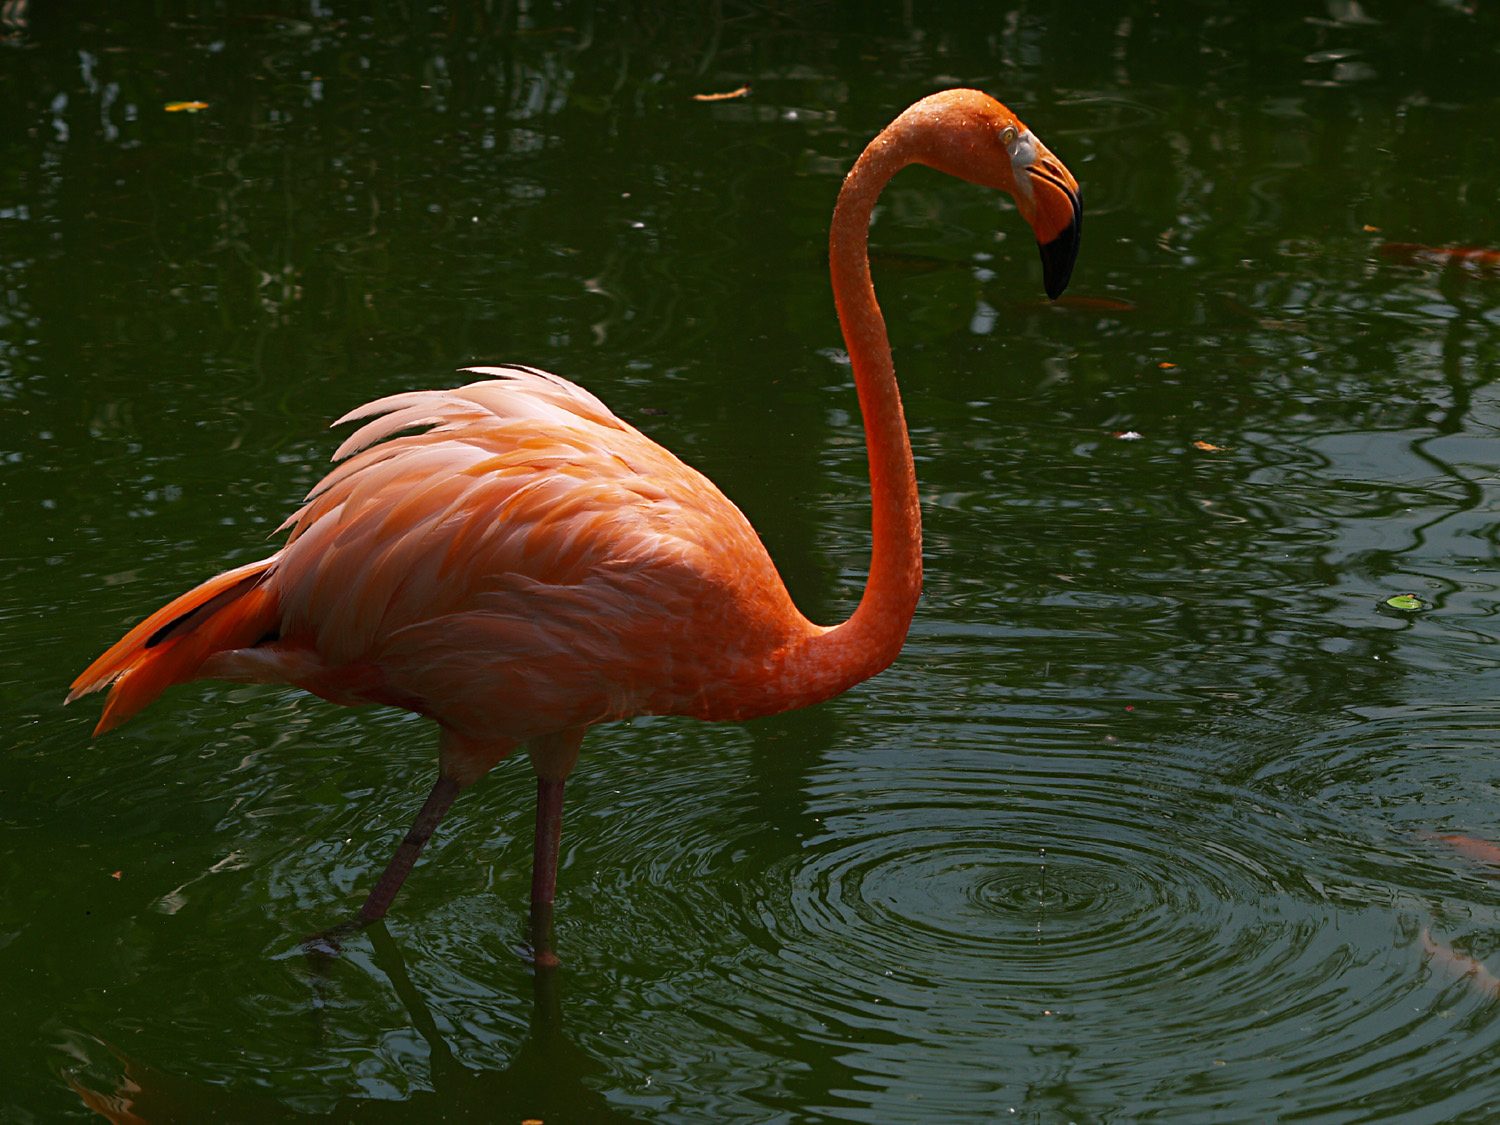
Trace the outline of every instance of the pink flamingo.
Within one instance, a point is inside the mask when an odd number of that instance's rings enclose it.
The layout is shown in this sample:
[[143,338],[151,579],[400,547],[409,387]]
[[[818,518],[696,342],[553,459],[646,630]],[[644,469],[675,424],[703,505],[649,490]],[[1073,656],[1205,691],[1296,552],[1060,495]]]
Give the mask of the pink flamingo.
[[333,454],[338,463],[283,526],[291,532],[281,551],[212,578],[153,613],[89,666],[74,682],[68,700],[113,685],[95,734],[122,723],[173,685],[197,679],[290,683],[340,705],[385,704],[427,715],[439,725],[439,778],[406,836],[349,927],[382,919],[422,848],[459,792],[524,744],[538,779],[531,921],[539,963],[553,963],[544,941],[551,924],[564,788],[588,727],[639,714],[676,714],[717,721],[745,720],[826,701],[890,665],[903,645],[921,585],[921,527],[913,462],[886,331],[868,272],[867,235],[875,199],[896,171],[914,162],[1009,193],[1038,238],[1048,296],[1056,299],[1069,281],[1079,242],[1081,207],[1074,177],[1005,106],[977,90],[953,90],[926,97],[903,112],[867,146],[842,185],[830,232],[832,287],[864,418],[871,478],[873,545],[867,586],[852,618],[834,627],[815,625],[799,613],[751,524],[709,480],[613,414],[595,396],[556,376],[525,367],[471,368],[486,379],[454,389],[396,394],[362,406],[338,421],[362,423]]

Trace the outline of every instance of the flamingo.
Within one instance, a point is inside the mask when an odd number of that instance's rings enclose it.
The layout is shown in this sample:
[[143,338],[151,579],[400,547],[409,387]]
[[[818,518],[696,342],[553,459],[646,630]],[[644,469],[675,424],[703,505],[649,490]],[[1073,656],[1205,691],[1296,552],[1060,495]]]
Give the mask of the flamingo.
[[896,171],[915,162],[1010,194],[1040,244],[1045,292],[1055,300],[1070,279],[1079,241],[1081,209],[1075,177],[1009,109],[981,91],[958,89],[930,95],[906,109],[866,147],[841,186],[830,232],[831,282],[864,421],[871,482],[873,545],[866,588],[852,617],[835,627],[815,625],[798,611],[752,525],[715,485],[568,380],[523,366],[468,368],[483,379],[456,388],[395,394],[361,406],[333,424],[361,423],[333,454],[334,467],[281,527],[291,534],[275,554],[217,575],[154,612],[94,661],[74,682],[67,701],[110,686],[96,736],[117,726],[176,684],[199,679],[292,684],[339,705],[379,704],[406,708],[438,723],[438,778],[409,831],[347,928],[383,919],[407,874],[457,794],[524,745],[538,781],[531,896],[533,955],[539,965],[557,963],[549,947],[565,785],[590,726],[637,715],[674,714],[716,721],[746,720],[823,702],[888,667],[901,650],[918,600],[922,570],[919,495],[888,339],[870,277],[866,239],[876,198]]

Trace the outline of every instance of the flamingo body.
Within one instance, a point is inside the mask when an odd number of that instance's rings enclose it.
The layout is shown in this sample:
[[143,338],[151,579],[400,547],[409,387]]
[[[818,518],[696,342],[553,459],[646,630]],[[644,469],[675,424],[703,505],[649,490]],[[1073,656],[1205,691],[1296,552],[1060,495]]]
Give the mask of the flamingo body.
[[1071,271],[1081,215],[1075,180],[1004,106],[976,90],[936,94],[912,106],[870,144],[843,184],[830,235],[831,280],[865,421],[871,476],[873,550],[868,584],[854,616],[836,627],[815,626],[798,611],[751,524],[711,482],[567,380],[523,366],[470,369],[488,378],[459,388],[398,394],[369,403],[338,421],[361,423],[333,455],[337,464],[285,524],[286,546],[268,558],[219,575],[163,607],[122,638],[76,680],[69,699],[113,684],[97,733],[123,722],[172,684],[200,678],[293,684],[338,704],[393,704],[433,718],[440,727],[440,781],[358,918],[381,918],[423,844],[459,791],[525,743],[539,779],[533,906],[552,901],[563,784],[589,726],[638,714],[677,714],[712,720],[746,719],[825,701],[890,664],[902,646],[921,586],[920,515],[911,453],[886,334],[869,276],[866,238],[875,198],[894,172],[914,161],[1010,192],[1038,236],[1049,296],[1060,293]]
[[[205,583],[146,622],[79,678],[78,695],[119,673],[135,677],[187,656],[195,678],[290,683],[339,704],[398,705],[435,719],[457,745],[492,748],[481,773],[518,745],[548,733],[646,713],[741,720],[827,699],[878,667],[830,677],[798,656],[809,641],[827,632],[799,614],[749,520],[708,479],[610,412],[596,397],[561,378],[526,368],[472,369],[493,378],[450,390],[406,393],[376,401],[339,420],[364,422],[334,454],[341,462],[283,526],[292,532],[281,552]],[[240,598],[232,642],[200,655],[205,633],[183,628],[148,647],[136,643],[227,591]],[[99,729],[108,730],[151,701],[127,682]],[[896,648],[869,657],[889,664]]]
[[[750,522],[710,481],[618,418],[582,389],[538,371],[495,369],[493,381],[385,399],[358,413],[369,420],[338,451],[349,456],[290,522],[294,532],[271,575],[281,622],[277,642],[221,655],[226,667],[256,679],[289,680],[340,702],[396,702],[470,738],[523,742],[547,732],[645,713],[680,713],[708,719],[740,719],[773,711],[787,693],[822,694],[822,685],[797,683],[788,666],[795,647],[821,632],[796,611]],[[431,426],[423,433],[389,436],[420,423]]]

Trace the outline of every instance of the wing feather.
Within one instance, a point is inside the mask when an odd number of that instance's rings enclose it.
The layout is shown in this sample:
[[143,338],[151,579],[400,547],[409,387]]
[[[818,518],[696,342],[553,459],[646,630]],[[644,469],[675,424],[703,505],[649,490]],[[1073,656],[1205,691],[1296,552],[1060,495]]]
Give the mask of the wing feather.
[[[692,618],[714,625],[694,608],[717,598],[732,601],[743,572],[775,572],[748,521],[708,480],[613,414],[594,396],[566,381],[529,368],[473,369],[496,377],[445,391],[408,392],[377,400],[344,417],[361,425],[337,450],[340,461],[288,522],[293,530],[278,570],[287,635],[310,634],[322,658],[331,664],[400,664],[403,684],[438,675],[432,669],[486,666],[493,680],[500,664],[519,669],[531,692],[577,690],[551,680],[601,678],[601,669],[621,668]],[[638,669],[620,672],[623,680],[645,682]],[[623,690],[616,684],[606,692],[615,707]]]

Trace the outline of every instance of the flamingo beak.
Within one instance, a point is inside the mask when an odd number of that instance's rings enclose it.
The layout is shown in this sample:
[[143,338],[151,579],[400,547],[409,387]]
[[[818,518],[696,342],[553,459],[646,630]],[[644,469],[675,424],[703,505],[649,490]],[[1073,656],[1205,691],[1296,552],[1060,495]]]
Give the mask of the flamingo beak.
[[1031,178],[1035,204],[1035,213],[1032,225],[1037,238],[1044,271],[1044,286],[1049,298],[1055,300],[1061,295],[1069,283],[1079,249],[1082,213],[1078,185],[1070,173],[1049,153],[1025,170]]

